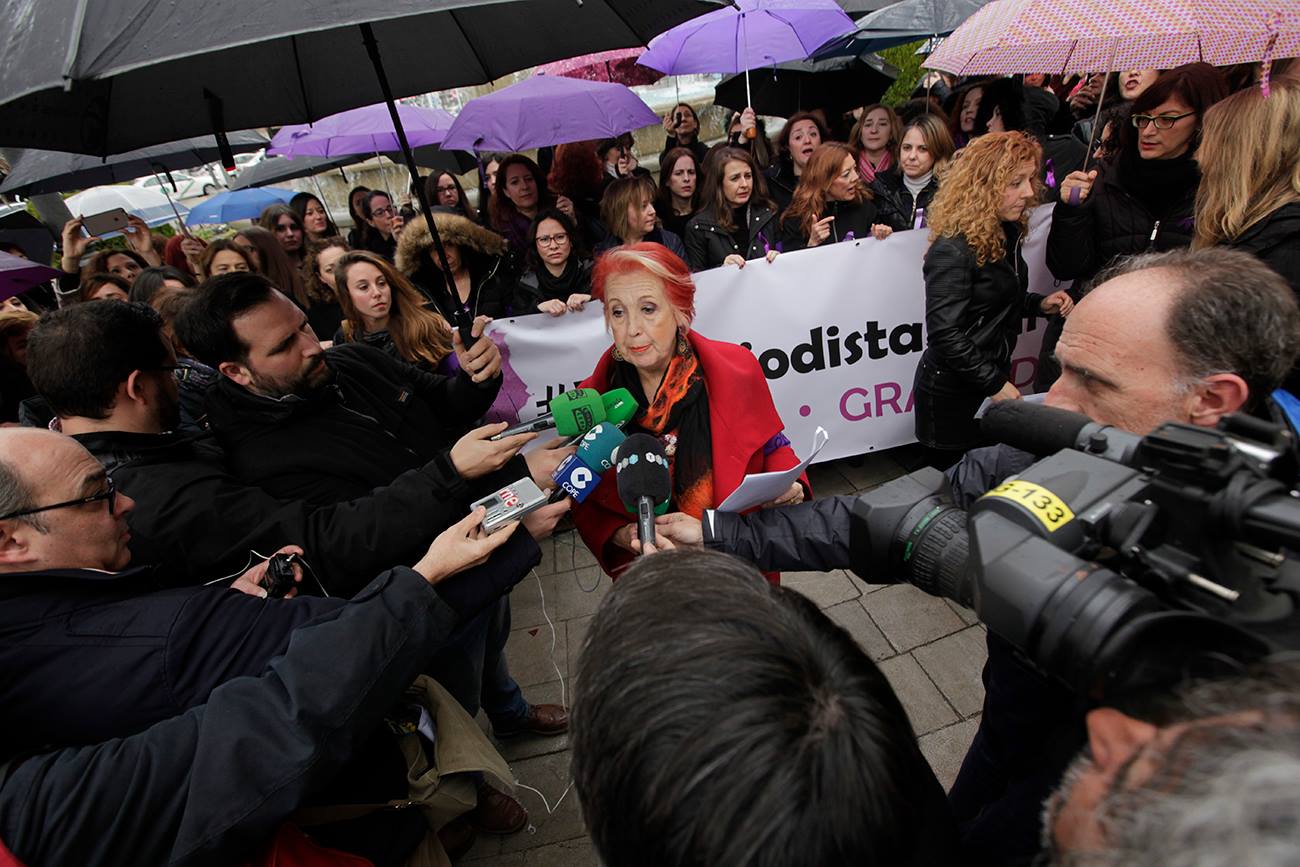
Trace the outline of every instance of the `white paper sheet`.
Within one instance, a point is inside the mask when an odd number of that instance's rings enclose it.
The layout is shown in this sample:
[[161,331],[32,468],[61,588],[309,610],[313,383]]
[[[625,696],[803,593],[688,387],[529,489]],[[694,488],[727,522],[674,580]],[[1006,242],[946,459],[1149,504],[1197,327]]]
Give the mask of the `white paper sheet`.
[[739,487],[728,496],[718,508],[719,512],[741,512],[775,499],[786,492],[795,481],[802,475],[806,468],[816,457],[829,440],[829,435],[825,429],[819,426],[815,432],[811,451],[807,457],[796,466],[788,470],[748,475],[743,479]]

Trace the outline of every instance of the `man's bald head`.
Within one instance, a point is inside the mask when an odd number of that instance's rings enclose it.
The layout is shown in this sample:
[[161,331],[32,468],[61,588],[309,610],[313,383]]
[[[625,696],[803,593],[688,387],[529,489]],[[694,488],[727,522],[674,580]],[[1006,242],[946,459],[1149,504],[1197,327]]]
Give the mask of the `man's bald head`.
[[103,467],[84,447],[71,438],[47,430],[28,428],[0,428],[0,516],[33,510],[38,512],[0,520],[0,572],[18,572],[65,568],[121,569],[130,561],[126,518],[134,504],[125,493],[52,509],[44,507],[105,495],[110,482]]
[[1105,274],[1068,317],[1056,351],[1063,373],[1048,395],[1047,404],[1081,412],[1097,420],[1145,435],[1166,420],[1213,426],[1223,416],[1255,405],[1284,380],[1300,347],[1300,311],[1286,282],[1250,254],[1220,249],[1133,256]]

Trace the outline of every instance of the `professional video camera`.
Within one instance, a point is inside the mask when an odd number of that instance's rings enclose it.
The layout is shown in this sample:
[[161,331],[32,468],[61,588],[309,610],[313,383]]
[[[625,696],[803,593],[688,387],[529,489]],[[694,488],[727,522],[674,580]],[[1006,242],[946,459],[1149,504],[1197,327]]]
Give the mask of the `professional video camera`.
[[1300,644],[1300,563],[1287,549],[1300,550],[1300,502],[1296,498],[1297,467],[1290,433],[1281,428],[1244,415],[1229,416],[1216,430],[1171,422],[1142,438],[1067,411],[1016,401],[997,404],[987,412],[982,427],[993,439],[1045,457],[981,497],[966,512],[954,505],[945,476],[932,469],[910,474],[861,496],[854,504],[850,541],[853,569],[861,575],[899,577],[926,591],[973,607],[988,628],[1020,649],[1037,667],[1084,695],[1100,698],[1168,684],[1188,674],[1211,675]]

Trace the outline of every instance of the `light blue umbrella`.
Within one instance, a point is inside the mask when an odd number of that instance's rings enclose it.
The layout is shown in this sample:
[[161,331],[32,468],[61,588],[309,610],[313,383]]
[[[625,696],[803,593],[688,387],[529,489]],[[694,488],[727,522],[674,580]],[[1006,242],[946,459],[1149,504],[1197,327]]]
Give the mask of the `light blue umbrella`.
[[207,224],[223,224],[245,219],[256,219],[266,207],[275,204],[287,204],[297,192],[278,188],[259,187],[222,192],[191,208],[186,221],[187,226]]

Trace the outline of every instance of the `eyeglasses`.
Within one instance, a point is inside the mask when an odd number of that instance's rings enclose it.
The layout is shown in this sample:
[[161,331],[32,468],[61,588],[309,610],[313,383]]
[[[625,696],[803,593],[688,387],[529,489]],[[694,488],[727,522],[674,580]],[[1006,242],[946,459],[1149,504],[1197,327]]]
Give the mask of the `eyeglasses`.
[[568,242],[569,238],[567,233],[557,233],[557,234],[546,236],[539,236],[535,239],[540,246],[559,246]]
[[390,207],[382,207],[380,208],[372,209],[371,214],[372,217],[391,217],[396,213],[394,208]]
[[1161,115],[1157,116],[1141,114],[1136,114],[1131,117],[1131,121],[1134,127],[1140,130],[1144,129],[1148,124],[1153,124],[1157,130],[1170,130],[1177,121],[1196,114],[1196,112],[1187,112],[1179,115]]
[[6,520],[26,516],[57,509],[85,505],[103,500],[107,501],[109,514],[114,516],[117,491],[115,484],[111,476],[106,476],[106,490],[86,497],[31,509],[17,511],[0,516],[0,520]]
[[435,189],[439,194],[456,192],[457,188],[454,186],[440,186]]

